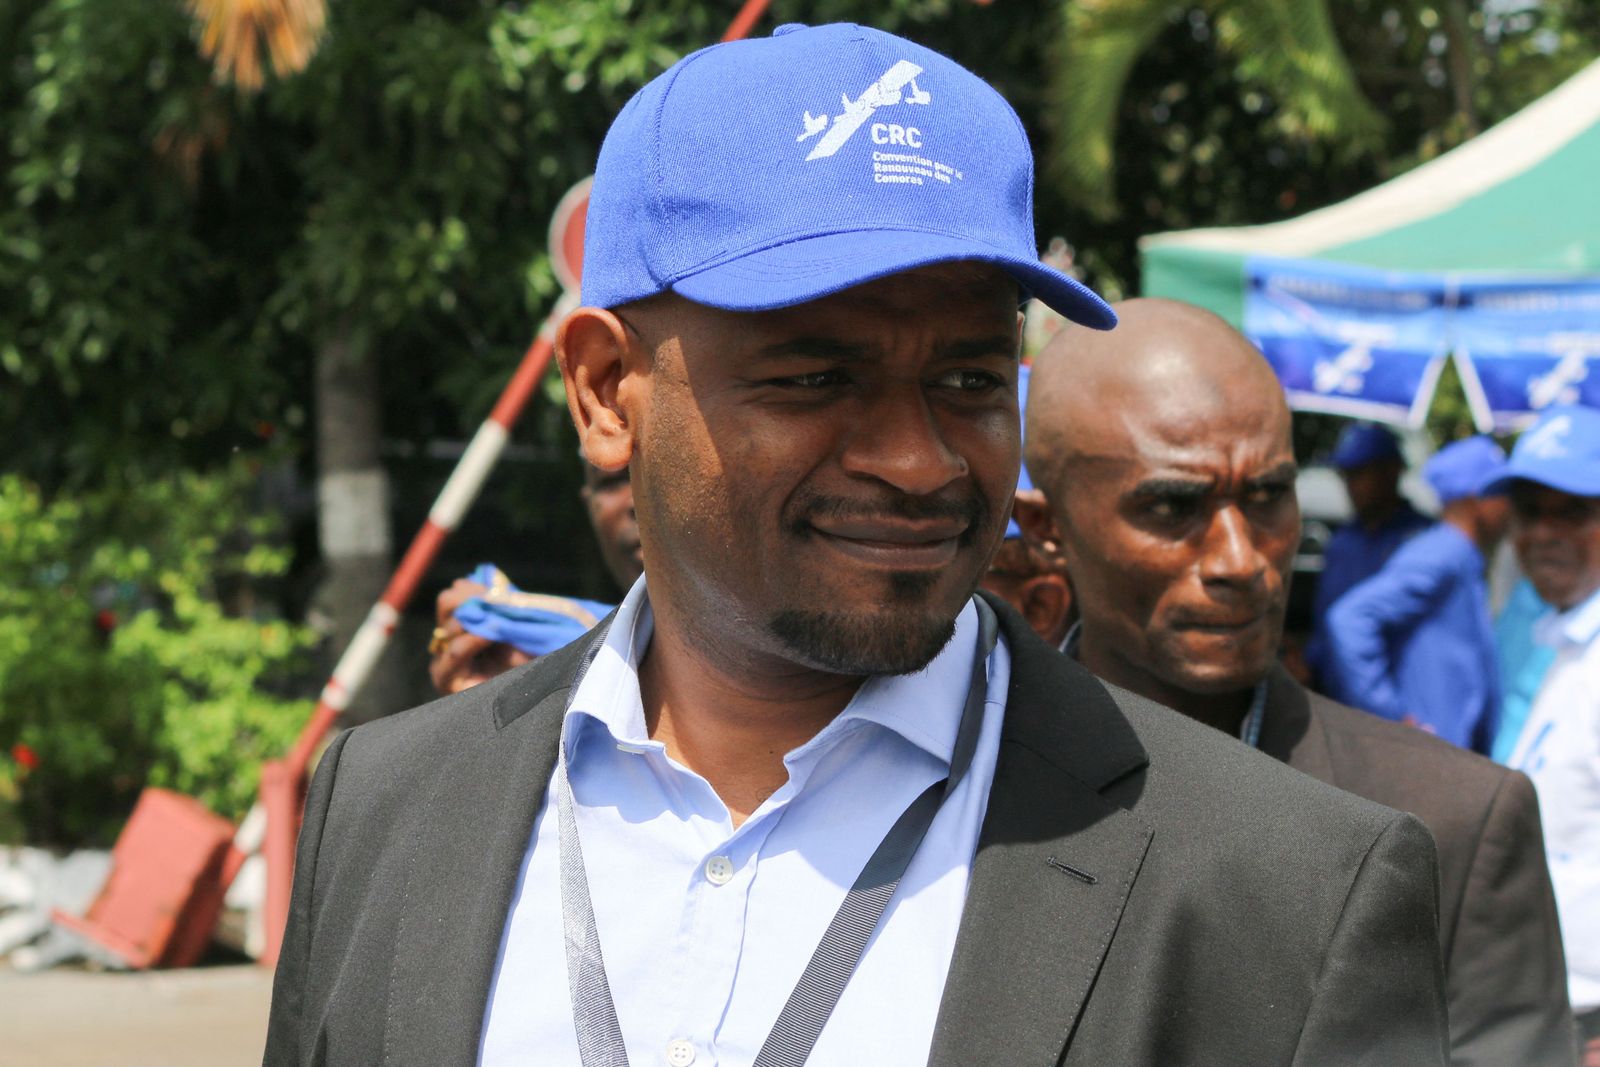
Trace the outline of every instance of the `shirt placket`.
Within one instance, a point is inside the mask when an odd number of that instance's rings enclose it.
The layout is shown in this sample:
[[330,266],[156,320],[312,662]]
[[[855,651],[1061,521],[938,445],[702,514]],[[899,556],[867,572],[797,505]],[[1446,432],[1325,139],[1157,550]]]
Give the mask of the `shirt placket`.
[[749,821],[724,838],[711,844],[689,877],[677,941],[690,956],[685,971],[689,977],[683,992],[683,1014],[659,1061],[669,1067],[705,1067],[718,1062],[715,1037],[732,1001],[745,934],[749,900],[757,871],[761,848],[782,814],[783,806],[776,807]]

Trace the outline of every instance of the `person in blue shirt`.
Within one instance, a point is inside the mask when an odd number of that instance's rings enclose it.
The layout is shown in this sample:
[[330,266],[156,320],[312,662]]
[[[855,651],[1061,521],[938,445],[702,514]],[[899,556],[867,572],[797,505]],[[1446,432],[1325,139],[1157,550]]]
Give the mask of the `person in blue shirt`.
[[1531,582],[1524,577],[1515,587],[1496,619],[1495,627],[1502,692],[1501,711],[1489,754],[1497,763],[1508,763],[1544,678],[1555,657],[1555,647],[1538,643],[1534,635],[1541,620],[1553,614],[1555,610],[1541,598]]
[[1485,560],[1505,535],[1510,508],[1504,495],[1484,496],[1481,488],[1504,468],[1504,454],[1490,438],[1479,436],[1446,446],[1422,470],[1443,506],[1442,521],[1401,545],[1377,574],[1353,587],[1332,606],[1327,621],[1329,675],[1325,680],[1334,698],[1392,720],[1412,723],[1460,746],[1488,753],[1498,715],[1499,697],[1496,644],[1489,611]]
[[1330,609],[1348,590],[1377,572],[1403,543],[1429,526],[1430,520],[1419,512],[1399,493],[1399,481],[1405,467],[1398,440],[1391,431],[1376,424],[1354,423],[1343,432],[1330,459],[1340,473],[1354,512],[1353,520],[1336,530],[1327,545],[1312,605],[1312,632],[1304,653],[1316,686],[1327,687],[1331,665],[1328,659],[1327,616]]

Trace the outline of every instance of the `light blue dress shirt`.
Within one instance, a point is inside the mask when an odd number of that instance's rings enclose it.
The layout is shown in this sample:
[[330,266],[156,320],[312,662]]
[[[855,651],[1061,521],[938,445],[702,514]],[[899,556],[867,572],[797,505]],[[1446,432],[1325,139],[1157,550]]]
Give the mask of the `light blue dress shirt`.
[[1528,579],[1522,579],[1515,587],[1495,623],[1495,630],[1503,688],[1501,713],[1490,754],[1495,761],[1506,764],[1517,743],[1544,678],[1556,655],[1555,646],[1535,641],[1533,632],[1541,619],[1555,614],[1554,609],[1541,600]]
[[1558,911],[1568,972],[1570,1001],[1575,1014],[1600,1009],[1600,591],[1566,612],[1543,616],[1534,627],[1535,640],[1556,650],[1508,764],[1528,775],[1537,793],[1549,869]]
[[[954,638],[926,669],[909,676],[870,678],[836,720],[784,758],[790,779],[738,827],[705,779],[673,760],[647,735],[637,673],[653,630],[644,578],[623,602],[606,641],[568,708],[565,741],[576,814],[605,964],[631,1065],[703,1066],[752,1062],[854,878],[900,814],[927,786],[947,776],[978,637],[977,611],[969,604],[960,614]],[[971,769],[939,811],[808,1062],[813,1067],[926,1063],[996,761],[1010,662],[1003,638],[989,658],[984,718]],[[546,790],[508,918],[485,1015],[479,1062],[490,1067],[578,1064],[563,945],[554,793]]]

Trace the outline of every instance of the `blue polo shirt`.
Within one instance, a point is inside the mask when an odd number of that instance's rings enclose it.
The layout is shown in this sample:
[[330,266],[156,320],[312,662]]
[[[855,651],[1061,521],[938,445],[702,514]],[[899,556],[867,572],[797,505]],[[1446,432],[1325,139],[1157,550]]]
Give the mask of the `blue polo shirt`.
[[1329,674],[1324,681],[1336,699],[1395,721],[1409,719],[1452,743],[1487,753],[1498,718],[1499,686],[1496,644],[1489,609],[1484,557],[1469,537],[1449,523],[1440,523],[1406,541],[1375,575],[1346,592],[1330,609],[1327,624]]
[[1358,521],[1348,523],[1336,530],[1330,538],[1325,551],[1323,568],[1318,578],[1312,612],[1312,632],[1305,651],[1307,661],[1323,686],[1327,687],[1331,666],[1327,657],[1327,614],[1332,605],[1350,589],[1378,572],[1401,545],[1430,525],[1431,520],[1414,509],[1408,502],[1402,501],[1399,509],[1378,527],[1370,529]]

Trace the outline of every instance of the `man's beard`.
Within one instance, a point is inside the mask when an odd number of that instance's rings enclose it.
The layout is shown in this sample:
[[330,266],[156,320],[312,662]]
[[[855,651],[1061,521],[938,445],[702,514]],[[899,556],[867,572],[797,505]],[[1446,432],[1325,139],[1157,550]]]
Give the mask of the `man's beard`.
[[923,668],[939,654],[955,633],[955,618],[929,611],[922,602],[937,576],[923,572],[890,575],[891,593],[881,612],[867,612],[786,610],[770,618],[767,628],[796,659],[814,668],[846,676],[909,674]]
[[[825,604],[815,609],[785,609],[768,618],[767,629],[796,660],[821,671],[852,676],[909,674],[924,668],[947,645],[955,632],[955,611],[947,615],[929,602],[941,575],[919,569],[888,574],[888,591],[876,610],[859,611],[829,610]],[[811,521],[818,516],[851,517],[960,518],[965,527],[957,542],[964,552],[970,552],[983,534],[989,532],[992,509],[981,494],[975,491],[957,499],[930,499],[897,494],[885,500],[867,502],[820,496],[799,502],[796,517],[789,521],[790,532],[799,537],[815,536]],[[978,584],[975,576],[968,597]]]

